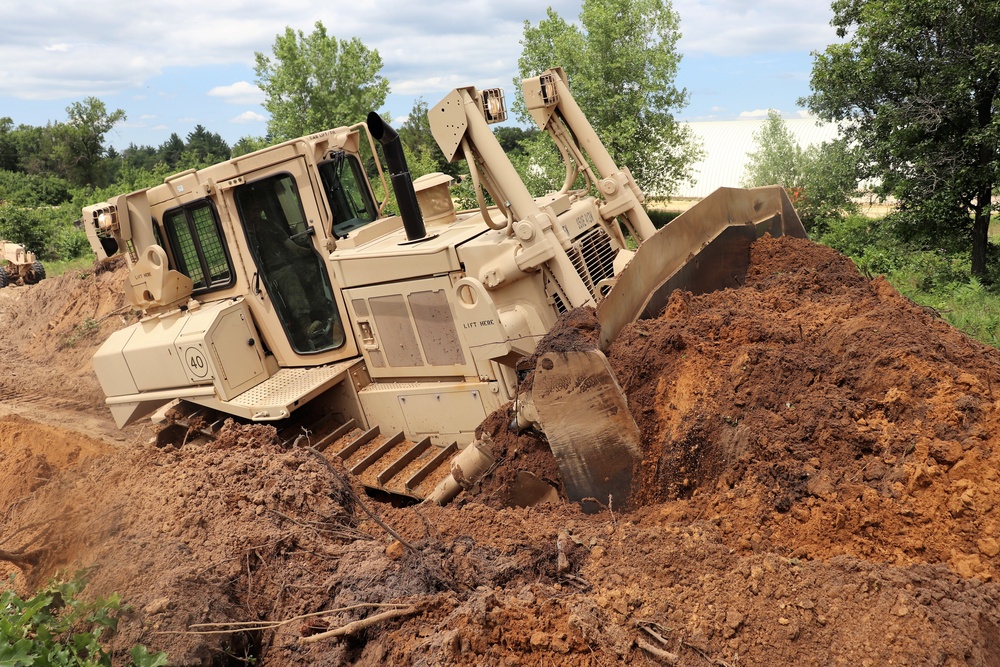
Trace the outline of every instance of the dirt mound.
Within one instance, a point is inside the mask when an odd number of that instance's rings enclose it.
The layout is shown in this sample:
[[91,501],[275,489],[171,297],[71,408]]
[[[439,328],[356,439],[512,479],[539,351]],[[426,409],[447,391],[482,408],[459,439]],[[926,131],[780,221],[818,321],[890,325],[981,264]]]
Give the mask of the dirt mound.
[[13,416],[0,420],[0,510],[9,515],[17,501],[49,482],[54,472],[104,456],[111,452],[112,448],[104,443],[82,435]]
[[141,427],[121,432],[116,428],[104,403],[104,397],[93,370],[92,355],[112,332],[137,320],[138,313],[127,303],[122,288],[125,275],[124,263],[119,262],[101,270],[76,271],[43,280],[32,286],[3,288],[0,292],[0,348],[4,372],[0,374],[0,414],[19,414],[39,421],[56,425],[79,424],[78,428],[107,440],[119,441],[132,439]]
[[[229,427],[215,444],[162,448],[144,444],[103,453],[72,444],[46,449],[45,438],[70,438],[24,421],[0,420],[0,486],[8,503],[0,525],[0,549],[43,550],[17,581],[31,586],[63,567],[92,567],[90,594],[118,591],[135,610],[113,641],[119,651],[138,641],[171,654],[173,664],[233,664],[252,655],[260,665],[489,664],[605,665],[652,661],[682,665],[997,664],[1000,653],[1000,588],[996,583],[997,411],[991,385],[1000,378],[1000,353],[976,344],[895,293],[883,280],[868,281],[837,253],[804,241],[763,238],[754,245],[746,287],[702,296],[675,294],[662,318],[629,326],[608,354],[643,432],[646,449],[635,511],[585,515],[573,504],[501,509],[502,483],[448,505],[396,508],[364,498],[339,466],[305,449],[277,445],[270,426]],[[507,433],[504,415],[494,415],[482,428],[493,433],[511,470],[551,465],[531,438]],[[79,378],[86,364],[52,341],[40,342],[40,358]],[[311,637],[379,614],[385,619],[339,639]],[[23,456],[35,457],[33,481],[15,480]],[[570,344],[587,345],[594,330],[586,326]],[[95,304],[80,303],[75,314],[95,312]]]
[[825,558],[841,554],[898,564],[947,562],[961,576],[995,577],[999,547],[994,509],[1000,465],[994,446],[998,419],[992,385],[1000,376],[1000,352],[975,342],[900,295],[882,279],[866,280],[843,256],[806,240],[763,238],[754,245],[746,288],[696,297],[676,292],[661,318],[632,325],[612,347],[611,359],[642,430],[647,449],[638,496],[643,504],[685,499],[710,516],[717,516],[740,550],[762,549],[797,557]]

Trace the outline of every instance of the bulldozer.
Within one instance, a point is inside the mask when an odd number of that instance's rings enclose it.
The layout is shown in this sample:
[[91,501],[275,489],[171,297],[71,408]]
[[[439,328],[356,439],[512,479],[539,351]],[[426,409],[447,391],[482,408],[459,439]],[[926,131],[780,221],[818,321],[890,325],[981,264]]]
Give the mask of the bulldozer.
[[[569,499],[584,504],[597,497],[626,505],[640,451],[639,432],[603,352],[626,324],[657,314],[674,288],[700,292],[738,285],[747,268],[751,241],[764,234],[806,236],[783,188],[721,189],[657,231],[643,207],[645,197],[627,168],[616,164],[572,96],[565,71],[557,67],[522,81],[525,105],[540,129],[550,134],[566,163],[566,178],[560,190],[539,196],[531,194],[489,127],[507,119],[503,89],[456,88],[428,111],[432,135],[449,161],[465,160],[478,206],[458,212],[449,191],[451,177],[438,173],[412,180],[397,132],[373,111],[363,123],[315,133],[207,167],[174,174],[155,186],[83,208],[84,229],[99,260],[124,254],[128,270],[124,292],[143,317],[111,335],[94,356],[94,368],[119,427],[170,407],[204,425],[225,418],[274,424],[291,441],[306,437],[315,449],[336,455],[370,490],[445,503],[482,477],[495,462],[488,437],[476,437],[477,428],[494,410],[509,410],[512,428],[534,428],[549,442]],[[519,392],[519,367],[563,314],[580,307],[597,308],[601,345],[586,351],[550,351],[537,357],[530,392]],[[384,157],[369,168],[362,147],[375,156],[380,146]],[[386,213],[390,182],[399,214]]]
[[0,268],[0,288],[15,284],[26,285],[35,284],[46,277],[44,266],[37,258],[35,254],[27,250],[21,244],[0,240],[0,259],[4,260],[4,264]]

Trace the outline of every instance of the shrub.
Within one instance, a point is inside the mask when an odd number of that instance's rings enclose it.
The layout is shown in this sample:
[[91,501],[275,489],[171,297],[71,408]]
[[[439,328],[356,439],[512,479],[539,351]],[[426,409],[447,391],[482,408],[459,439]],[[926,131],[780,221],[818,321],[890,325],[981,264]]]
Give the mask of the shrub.
[[39,175],[0,170],[0,200],[21,206],[30,207],[57,205],[67,200],[70,195],[70,183],[64,179],[49,175]]
[[[101,636],[106,632],[114,632],[119,621],[118,615],[124,609],[117,594],[88,603],[80,600],[79,596],[85,585],[85,573],[79,573],[70,581],[53,581],[31,598],[24,601],[13,590],[13,575],[10,581],[10,588],[0,594],[0,665],[7,667],[28,667],[34,665],[93,667],[111,667],[111,657],[100,643]],[[127,665],[137,667],[157,667],[167,664],[167,656],[163,653],[150,654],[142,645],[133,648]]]
[[657,209],[648,209],[647,213],[655,228],[660,229],[679,215],[681,214],[676,211],[669,211]]
[[48,257],[49,244],[53,241],[54,233],[51,218],[39,209],[19,207],[5,202],[0,202],[0,239],[22,244],[27,249],[43,258]]

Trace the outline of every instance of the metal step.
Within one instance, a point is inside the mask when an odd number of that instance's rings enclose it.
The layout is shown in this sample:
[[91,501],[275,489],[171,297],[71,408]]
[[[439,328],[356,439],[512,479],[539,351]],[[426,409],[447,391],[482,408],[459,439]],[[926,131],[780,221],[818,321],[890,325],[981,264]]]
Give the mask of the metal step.
[[450,471],[450,461],[458,449],[455,442],[444,448],[432,445],[429,437],[415,443],[399,432],[387,437],[381,434],[377,426],[367,431],[356,427],[330,444],[327,451],[340,459],[352,474],[356,475],[366,487],[388,493],[420,500],[427,496]]
[[[377,426],[366,430],[359,427],[352,419],[341,425],[326,415],[311,419],[301,414],[291,419],[279,424],[277,435],[279,442],[288,447],[294,446],[301,441],[305,445],[310,445],[329,458],[338,457],[348,470],[360,480],[364,486],[386,493],[418,500],[425,498],[450,471],[450,461],[459,450],[455,442],[444,448],[432,444],[429,436],[416,443],[405,438],[402,431],[385,437]],[[170,413],[170,424],[157,435],[157,443],[161,446],[170,442],[178,446],[191,442],[197,437],[211,439],[230,415],[186,402]]]

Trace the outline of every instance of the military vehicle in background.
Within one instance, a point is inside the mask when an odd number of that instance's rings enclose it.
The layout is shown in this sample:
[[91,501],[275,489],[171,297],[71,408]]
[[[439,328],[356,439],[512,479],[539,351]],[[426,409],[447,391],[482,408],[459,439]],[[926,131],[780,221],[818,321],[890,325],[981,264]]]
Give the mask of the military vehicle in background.
[[34,254],[26,250],[23,245],[11,242],[0,240],[0,259],[3,263],[0,267],[0,288],[13,284],[28,285],[35,284],[46,277],[44,267]]

